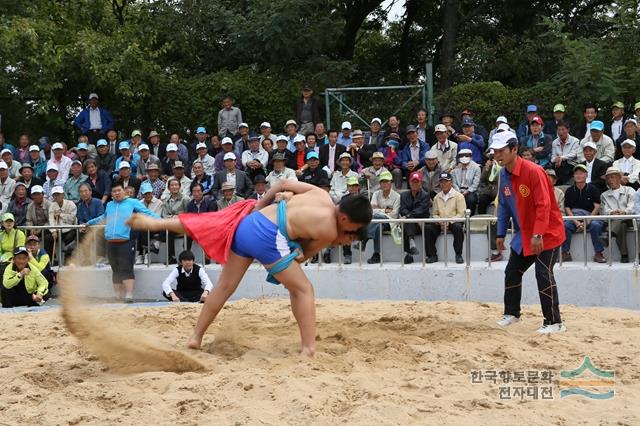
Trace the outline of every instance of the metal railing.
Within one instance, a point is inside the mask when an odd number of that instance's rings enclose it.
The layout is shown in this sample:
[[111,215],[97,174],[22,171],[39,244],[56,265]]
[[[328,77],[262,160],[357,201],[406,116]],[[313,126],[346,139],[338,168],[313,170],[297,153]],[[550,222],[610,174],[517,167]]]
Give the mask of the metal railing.
[[[468,209],[464,217],[442,218],[429,218],[375,219],[370,223],[382,225],[378,229],[380,240],[380,268],[385,264],[382,240],[384,236],[384,225],[398,224],[402,225],[410,223],[419,225],[423,246],[425,240],[425,225],[432,223],[438,224],[443,222],[464,224],[464,261],[466,269],[471,267],[471,238],[473,222],[486,222],[487,250],[487,265],[491,267],[491,236],[490,223],[498,221],[496,216],[471,216]],[[640,215],[593,215],[591,216],[564,216],[562,220],[578,220],[582,221],[595,220],[606,222],[606,234],[609,242],[607,261],[611,267],[613,255],[611,222],[615,220],[623,220],[631,222],[634,235],[634,267],[639,268],[640,231],[638,224],[640,220]],[[79,247],[81,232],[86,227],[82,225],[49,225],[47,226],[23,226],[17,227],[27,233],[35,229],[42,236],[45,231],[60,230],[72,230],[75,234],[75,247]],[[142,247],[146,260],[146,266],[151,267],[151,242],[163,233],[146,231],[146,245]],[[64,264],[62,235],[59,235],[55,248],[55,254],[60,270]],[[588,245],[590,240],[587,236],[587,226],[584,226],[581,232],[583,236],[583,242],[584,266],[588,265]],[[443,248],[444,252],[444,266],[448,266],[449,249],[447,236],[450,232],[445,226],[443,230],[444,240]],[[404,267],[404,226],[400,226],[400,264]],[[92,255],[97,255],[99,244],[106,244],[102,239],[95,237],[93,241]],[[361,241],[354,244],[359,246],[359,258],[358,265],[362,267],[364,252]],[[338,265],[344,265],[344,255],[342,246],[338,246]],[[178,239],[183,239],[183,247],[186,251],[188,235],[175,235],[173,245]],[[200,246],[198,259],[204,264],[208,260],[204,251]],[[167,246],[165,250],[164,265],[169,266],[169,251]],[[421,251],[421,261],[422,267],[426,265],[425,251],[424,246]],[[169,244],[170,238],[169,231],[164,231],[164,243]],[[318,256],[318,266],[323,266],[322,251]],[[104,229],[104,225],[95,225],[90,228]],[[513,226],[510,226],[510,234],[513,239]],[[44,244],[44,238],[41,238],[41,248]],[[135,247],[136,257],[139,247]],[[562,265],[562,255],[558,261]]]

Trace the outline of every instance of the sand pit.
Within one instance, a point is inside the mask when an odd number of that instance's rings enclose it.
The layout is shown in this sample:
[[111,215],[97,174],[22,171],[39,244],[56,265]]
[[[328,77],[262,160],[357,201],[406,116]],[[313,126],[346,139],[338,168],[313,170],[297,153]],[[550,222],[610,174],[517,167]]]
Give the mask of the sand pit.
[[[245,300],[228,305],[205,338],[203,352],[187,352],[205,364],[208,371],[183,373],[155,372],[124,374],[113,371],[66,330],[59,311],[1,315],[4,330],[0,352],[0,423],[7,424],[323,424],[514,424],[640,424],[640,362],[640,313],[615,309],[562,307],[570,331],[564,335],[538,336],[533,332],[539,325],[539,306],[527,307],[525,320],[506,332],[493,325],[501,310],[500,306],[476,303],[415,303],[318,301],[318,357],[314,360],[300,359],[296,354],[299,342],[297,329],[286,300]],[[587,355],[599,369],[615,370],[615,398],[603,402],[574,397],[544,401],[500,400],[496,384],[470,384],[472,370],[559,370],[576,368]],[[97,325],[117,321],[122,330],[135,330],[152,337],[165,348],[181,349],[197,317],[200,306],[183,304],[162,308],[120,308],[93,311]]]

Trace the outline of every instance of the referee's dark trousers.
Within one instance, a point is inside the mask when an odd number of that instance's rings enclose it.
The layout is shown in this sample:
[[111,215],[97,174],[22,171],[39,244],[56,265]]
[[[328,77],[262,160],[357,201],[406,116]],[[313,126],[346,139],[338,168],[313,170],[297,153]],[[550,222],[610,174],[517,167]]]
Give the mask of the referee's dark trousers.
[[511,249],[510,257],[505,270],[505,284],[504,303],[505,307],[504,314],[520,317],[521,311],[522,278],[524,273],[535,263],[535,274],[538,287],[541,306],[544,317],[544,324],[549,325],[561,322],[557,288],[553,270],[554,266],[558,259],[560,248],[556,248],[543,251],[538,255],[525,256]]

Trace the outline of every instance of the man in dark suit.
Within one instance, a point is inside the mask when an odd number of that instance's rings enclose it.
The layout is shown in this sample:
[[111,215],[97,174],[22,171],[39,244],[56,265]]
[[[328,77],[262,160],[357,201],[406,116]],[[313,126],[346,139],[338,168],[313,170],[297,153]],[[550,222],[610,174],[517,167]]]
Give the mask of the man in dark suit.
[[365,145],[363,132],[360,130],[354,130],[352,133],[352,138],[353,142],[349,147],[347,151],[353,158],[352,169],[353,170],[359,173],[364,168],[371,166],[371,157],[377,150],[377,146],[370,144]]
[[252,192],[253,188],[251,181],[246,173],[236,168],[236,155],[232,152],[227,152],[224,156],[224,163],[225,169],[221,171],[216,172],[212,189],[218,197],[221,196],[220,191],[223,183],[225,183],[231,176],[235,176],[235,186],[236,190],[235,193],[242,198],[246,198]]
[[337,168],[339,156],[346,151],[346,147],[342,145],[337,143],[338,136],[338,132],[335,130],[330,130],[328,134],[328,143],[320,147],[319,152],[320,166],[321,168],[328,167],[333,173]]
[[608,189],[604,177],[608,167],[608,164],[603,161],[596,158],[597,147],[594,143],[589,141],[583,145],[583,153],[586,160],[581,163],[587,167],[587,183],[591,183],[597,187],[602,193]]
[[150,148],[150,153],[160,159],[166,158],[166,150],[167,144],[163,142],[160,142],[160,135],[154,130],[149,133],[148,138],[148,144]]
[[611,121],[606,124],[604,133],[608,136],[611,137],[614,142],[618,140],[620,136],[624,134],[624,124],[626,119],[625,114],[625,108],[624,103],[619,101],[612,104],[611,114],[612,116]]
[[248,199],[252,199],[259,200],[266,194],[266,178],[262,175],[257,175],[254,180],[254,189],[253,194],[249,195]]
[[585,136],[589,134],[590,127],[592,122],[597,119],[598,113],[598,109],[596,105],[590,104],[584,107],[583,112],[584,121],[577,127],[576,137],[581,140],[585,138]]

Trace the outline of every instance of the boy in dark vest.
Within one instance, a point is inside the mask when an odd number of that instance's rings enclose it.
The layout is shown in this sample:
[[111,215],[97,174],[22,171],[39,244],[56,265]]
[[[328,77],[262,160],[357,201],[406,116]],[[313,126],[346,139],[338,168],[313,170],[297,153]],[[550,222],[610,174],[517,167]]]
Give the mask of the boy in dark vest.
[[[179,254],[179,261],[180,265],[175,268],[164,281],[162,285],[164,297],[171,301],[178,302],[204,302],[212,289],[213,285],[206,273],[204,269],[195,263],[195,256],[191,251],[185,250]],[[172,287],[173,283],[177,283],[175,291]]]

